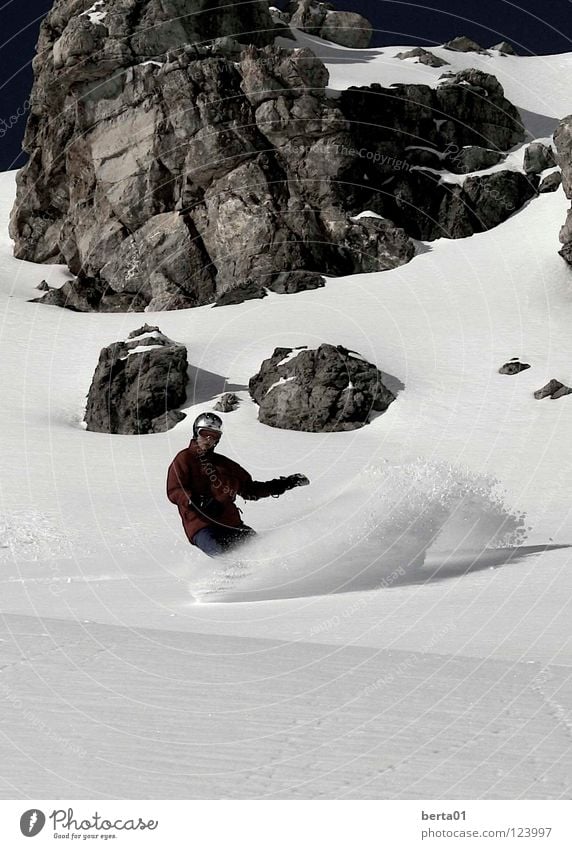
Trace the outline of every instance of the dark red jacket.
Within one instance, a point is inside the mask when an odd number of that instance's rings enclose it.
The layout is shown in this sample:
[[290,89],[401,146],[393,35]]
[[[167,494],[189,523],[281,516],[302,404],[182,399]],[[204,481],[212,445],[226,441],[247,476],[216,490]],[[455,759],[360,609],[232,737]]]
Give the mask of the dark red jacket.
[[[264,482],[253,481],[251,475],[238,464],[224,456],[213,451],[201,456],[194,438],[190,443],[189,447],[179,452],[169,467],[167,479],[167,495],[170,501],[177,505],[187,537],[192,543],[192,538],[200,529],[213,525],[220,525],[224,527],[236,527],[242,524],[241,515],[235,504],[237,494],[247,500],[255,500],[273,495],[281,495],[286,489],[284,481],[280,479]],[[200,509],[202,499],[214,498],[217,502],[210,508]]]

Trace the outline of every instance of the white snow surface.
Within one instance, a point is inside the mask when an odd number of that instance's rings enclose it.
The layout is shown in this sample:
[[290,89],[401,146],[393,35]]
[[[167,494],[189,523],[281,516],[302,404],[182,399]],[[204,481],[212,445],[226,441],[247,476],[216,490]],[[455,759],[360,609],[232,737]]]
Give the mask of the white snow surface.
[[[556,252],[568,203],[562,192],[540,196],[495,230],[466,239],[428,243],[409,264],[395,271],[328,280],[325,288],[213,310],[209,307],[144,316],[170,338],[186,344],[191,364],[187,418],[167,434],[133,437],[88,433],[82,426],[85,398],[101,348],[141,326],[141,315],[82,314],[30,303],[42,278],[57,286],[70,276],[64,268],[14,260],[6,227],[15,192],[14,173],[0,174],[1,431],[0,560],[2,590],[0,648],[1,795],[13,798],[570,798],[572,759],[571,520],[572,398],[536,401],[532,393],[554,377],[571,386],[572,273]],[[193,418],[226,390],[240,395],[240,409],[224,416],[225,434],[219,448],[261,480],[303,471],[312,484],[275,499],[243,504],[244,517],[261,535],[238,555],[214,562],[190,547],[164,490],[167,465],[190,440]],[[319,435],[279,430],[262,425],[245,387],[274,348],[325,343],[340,344],[378,365],[398,400],[360,431]],[[476,65],[497,74],[510,98],[527,111],[536,138],[549,138],[556,119],[572,111],[569,81],[572,55],[528,58],[468,56],[434,48],[456,68]],[[356,52],[301,35],[328,63],[334,90],[357,82],[436,82],[439,71],[392,58],[406,46]],[[532,366],[517,376],[500,376],[497,368],[515,356]]]

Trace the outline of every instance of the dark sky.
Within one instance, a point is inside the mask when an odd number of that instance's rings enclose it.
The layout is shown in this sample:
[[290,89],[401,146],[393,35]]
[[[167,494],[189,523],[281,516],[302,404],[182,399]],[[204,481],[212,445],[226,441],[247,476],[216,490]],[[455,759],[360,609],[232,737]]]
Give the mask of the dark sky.
[[[572,0],[521,0],[517,3],[506,0],[427,0],[423,3],[406,2],[402,0],[336,0],[335,8],[362,12],[375,26],[374,45],[379,46],[391,44],[439,44],[457,35],[467,35],[488,47],[502,39],[510,40],[521,54],[546,54],[572,51]],[[51,6],[53,0],[0,0],[0,171],[18,167],[24,160],[19,152],[25,123],[23,115],[32,80],[31,65],[40,22]],[[284,6],[284,0],[277,0],[276,5]]]

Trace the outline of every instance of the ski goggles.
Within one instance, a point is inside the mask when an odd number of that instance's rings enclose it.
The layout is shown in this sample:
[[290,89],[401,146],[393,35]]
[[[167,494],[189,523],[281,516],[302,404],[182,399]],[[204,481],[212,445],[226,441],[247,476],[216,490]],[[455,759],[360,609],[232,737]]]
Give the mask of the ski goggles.
[[209,439],[214,439],[219,440],[222,435],[220,431],[207,428],[199,428],[198,432],[199,436]]

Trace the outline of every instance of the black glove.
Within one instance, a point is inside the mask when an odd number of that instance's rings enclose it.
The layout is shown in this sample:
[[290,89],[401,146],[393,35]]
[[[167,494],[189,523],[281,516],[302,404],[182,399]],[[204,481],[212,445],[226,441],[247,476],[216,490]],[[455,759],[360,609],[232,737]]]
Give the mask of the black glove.
[[209,518],[215,518],[221,515],[224,509],[224,505],[212,496],[206,495],[202,495],[189,500],[189,507]]
[[299,486],[305,486],[310,484],[309,478],[302,474],[298,473],[285,477],[281,477],[280,480],[284,482],[285,491],[295,488]]

